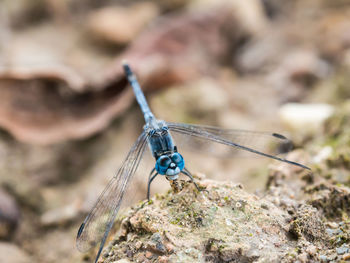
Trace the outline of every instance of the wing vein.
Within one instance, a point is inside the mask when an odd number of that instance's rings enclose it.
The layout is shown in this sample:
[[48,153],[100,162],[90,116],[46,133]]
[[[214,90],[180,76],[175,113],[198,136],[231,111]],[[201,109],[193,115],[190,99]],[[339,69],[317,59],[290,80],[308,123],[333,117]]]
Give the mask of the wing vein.
[[98,199],[89,215],[87,216],[78,232],[76,243],[79,250],[84,252],[90,249],[100,243],[99,250],[96,259],[96,263],[101,253],[104,245],[104,244],[112,227],[122,201],[123,196],[130,180],[136,171],[144,151],[146,143],[147,135],[144,131],[139,137],[129,152],[121,167],[119,169],[116,175],[111,179]]
[[294,165],[310,170],[310,168],[306,166],[299,163],[295,162],[269,154],[256,150],[250,147],[245,146],[223,138],[218,135],[206,130],[207,126],[202,126],[204,127],[194,125],[179,123],[167,123],[170,130],[184,134],[190,135],[191,136],[198,137],[206,139],[222,144],[241,149],[242,150],[267,157],[273,159]]

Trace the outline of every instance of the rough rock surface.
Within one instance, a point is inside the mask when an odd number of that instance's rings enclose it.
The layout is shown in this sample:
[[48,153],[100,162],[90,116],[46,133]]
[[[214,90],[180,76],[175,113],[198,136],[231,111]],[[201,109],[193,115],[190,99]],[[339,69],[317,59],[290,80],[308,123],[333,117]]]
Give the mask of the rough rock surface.
[[[199,192],[189,183],[184,183],[184,188],[181,192],[176,194],[171,191],[164,195],[158,195],[149,202],[141,204],[132,209],[122,221],[119,233],[104,252],[104,263],[131,261],[136,262],[282,262],[291,262],[295,259],[293,256],[299,245],[298,239],[319,242],[321,248],[325,233],[325,227],[317,210],[307,205],[299,208],[294,216],[265,198],[250,194],[243,190],[241,185],[236,185],[229,182],[220,182],[205,180],[200,182],[209,192]],[[316,246],[306,257],[318,259],[313,253],[317,250]]]
[[[5,242],[0,242],[0,253],[2,256],[2,258],[0,262],[13,263],[26,263],[33,262],[29,256],[23,251],[15,245]],[[6,256],[6,261],[3,261],[4,257],[5,254]]]

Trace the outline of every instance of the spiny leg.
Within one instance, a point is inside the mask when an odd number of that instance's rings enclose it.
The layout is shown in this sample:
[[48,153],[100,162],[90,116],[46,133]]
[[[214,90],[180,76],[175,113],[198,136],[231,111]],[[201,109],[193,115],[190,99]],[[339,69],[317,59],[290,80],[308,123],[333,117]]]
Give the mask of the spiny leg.
[[153,175],[151,175],[155,172],[155,168],[154,167],[150,173],[148,180],[147,195],[147,199],[149,202],[150,198],[150,186],[152,182],[158,174],[157,172]]
[[194,179],[190,172],[189,172],[185,167],[181,172],[185,175],[189,177],[191,181],[195,186],[198,191],[207,191],[205,192],[210,193],[205,189],[200,188],[194,180]]

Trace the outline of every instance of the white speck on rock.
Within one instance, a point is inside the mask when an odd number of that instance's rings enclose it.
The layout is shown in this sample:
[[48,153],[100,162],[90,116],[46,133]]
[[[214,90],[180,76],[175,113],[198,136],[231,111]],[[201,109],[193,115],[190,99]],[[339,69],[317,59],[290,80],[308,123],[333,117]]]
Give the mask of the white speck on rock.
[[328,146],[323,147],[320,151],[319,151],[317,155],[313,157],[313,162],[316,163],[320,163],[325,160],[331,155],[333,151],[332,147]]
[[232,221],[229,219],[225,219],[226,225],[231,226],[233,225]]

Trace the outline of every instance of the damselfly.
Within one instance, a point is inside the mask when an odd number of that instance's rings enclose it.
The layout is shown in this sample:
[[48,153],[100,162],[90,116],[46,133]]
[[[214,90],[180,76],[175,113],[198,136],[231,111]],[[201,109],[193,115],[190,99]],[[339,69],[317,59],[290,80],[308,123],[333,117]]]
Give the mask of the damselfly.
[[186,167],[184,158],[179,152],[174,140],[170,132],[177,133],[193,138],[197,138],[232,147],[236,150],[246,151],[258,155],[260,155],[306,169],[310,169],[301,164],[264,152],[264,148],[256,149],[243,143],[239,140],[242,136],[246,138],[254,137],[255,140],[269,141],[273,140],[282,145],[290,141],[282,135],[275,133],[263,133],[238,130],[227,130],[214,127],[179,123],[171,123],[156,119],[149,107],[138,82],[134,74],[126,62],[123,65],[126,76],[132,87],[138,103],[144,115],[145,123],[142,133],[132,147],[123,163],[117,173],[110,181],[98,199],[92,210],[86,218],[80,227],[77,236],[77,247],[80,251],[85,252],[98,244],[100,244],[95,262],[97,262],[120,207],[122,200],[131,178],[135,173],[147,144],[155,160],[155,166],[149,175],[148,182],[147,197],[149,200],[150,186],[157,175],[162,175],[171,182],[175,182],[181,173],[187,176],[194,183],[198,190],[201,190],[195,182],[190,172]]

